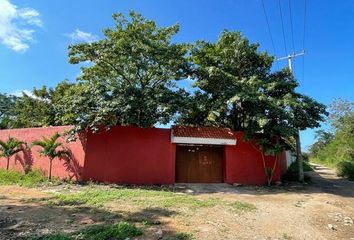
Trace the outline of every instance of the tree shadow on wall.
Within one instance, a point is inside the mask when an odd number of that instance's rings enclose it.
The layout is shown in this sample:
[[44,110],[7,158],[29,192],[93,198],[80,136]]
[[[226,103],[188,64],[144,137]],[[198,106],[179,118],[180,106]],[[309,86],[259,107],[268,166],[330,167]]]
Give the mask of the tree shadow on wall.
[[82,131],[78,133],[77,134],[80,142],[81,142],[84,152],[86,152],[87,138],[87,131]]
[[82,178],[83,166],[80,165],[80,163],[69,148],[64,148],[64,150],[68,153],[67,155],[60,158],[60,160],[63,160],[64,162],[63,164],[66,170],[69,174],[69,180],[75,180],[79,181],[83,179]]
[[30,148],[26,147],[22,152],[22,154],[16,154],[15,159],[15,164],[17,161],[21,165],[23,169],[26,174],[32,170],[33,163],[34,159],[33,156],[32,151]]

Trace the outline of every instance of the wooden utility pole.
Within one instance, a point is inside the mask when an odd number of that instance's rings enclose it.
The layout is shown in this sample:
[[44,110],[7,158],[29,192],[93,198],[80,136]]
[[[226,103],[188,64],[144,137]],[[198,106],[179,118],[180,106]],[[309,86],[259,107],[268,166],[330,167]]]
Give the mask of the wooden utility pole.
[[[296,139],[296,159],[298,163],[299,171],[299,181],[302,182],[304,181],[303,158],[302,160],[301,148],[300,133],[299,128],[295,137]],[[303,50],[302,52],[289,54],[289,55],[285,57],[278,58],[275,60],[283,60],[287,59],[288,61],[288,67],[291,73],[293,74],[292,61],[293,58],[299,56],[304,55],[305,53]]]

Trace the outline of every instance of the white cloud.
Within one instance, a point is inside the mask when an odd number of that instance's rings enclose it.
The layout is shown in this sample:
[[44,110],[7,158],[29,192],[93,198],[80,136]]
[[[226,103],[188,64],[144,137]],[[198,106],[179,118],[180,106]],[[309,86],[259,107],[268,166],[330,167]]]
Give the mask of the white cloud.
[[31,8],[19,8],[8,0],[0,0],[0,39],[1,43],[8,47],[17,52],[25,52],[29,48],[29,44],[33,41],[33,37],[34,31],[33,27],[41,27],[43,24],[40,17],[40,13],[36,10]]
[[98,38],[97,36],[91,33],[82,31],[78,29],[75,30],[75,31],[69,34],[67,34],[68,37],[75,41],[88,42],[93,42],[97,40]]
[[31,97],[35,97],[34,96],[31,90],[25,89],[23,90],[17,90],[9,94],[12,95],[13,95],[17,97],[21,97],[23,96],[23,92],[24,93],[29,96]]

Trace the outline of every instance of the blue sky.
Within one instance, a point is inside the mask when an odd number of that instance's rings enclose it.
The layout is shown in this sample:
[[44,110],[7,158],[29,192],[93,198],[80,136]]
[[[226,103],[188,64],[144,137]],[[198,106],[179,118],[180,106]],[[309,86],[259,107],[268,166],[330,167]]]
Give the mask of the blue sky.
[[[215,41],[223,29],[240,31],[253,42],[261,43],[260,49],[280,57],[286,55],[283,38],[278,0],[263,0],[269,18],[270,26],[275,45],[275,53],[272,46],[266,23],[261,0],[225,0],[221,1],[201,0],[178,1],[154,0],[127,1],[119,0],[92,1],[77,0],[73,1],[65,0],[50,1],[40,0],[0,0],[0,92],[14,93],[43,85],[52,86],[65,79],[73,81],[80,72],[79,66],[67,64],[67,46],[71,43],[94,40],[102,37],[101,29],[112,25],[112,12],[128,13],[130,9],[141,13],[146,17],[154,20],[161,26],[167,26],[176,23],[180,23],[180,31],[173,41],[193,42],[199,39]],[[354,24],[354,1],[307,0],[307,13],[305,43],[305,64],[303,69],[303,57],[297,58],[294,62],[294,73],[300,84],[299,91],[308,95],[323,103],[327,104],[339,97],[354,101],[354,32],[352,28]],[[296,51],[302,51],[304,10],[304,0],[290,0],[293,20],[294,47]],[[288,52],[293,51],[288,0],[281,0],[285,31],[285,37]],[[301,132],[303,149],[313,142],[313,129]],[[275,69],[285,66],[286,60],[275,65]]]

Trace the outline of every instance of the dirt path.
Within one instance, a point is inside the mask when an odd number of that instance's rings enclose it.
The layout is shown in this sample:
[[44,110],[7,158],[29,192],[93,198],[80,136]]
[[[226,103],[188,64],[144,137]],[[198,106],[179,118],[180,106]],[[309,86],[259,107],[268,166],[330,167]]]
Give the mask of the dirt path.
[[[352,222],[354,218],[354,183],[336,177],[333,170],[319,166],[315,166],[315,172],[308,173],[312,178],[313,184],[304,186],[297,184],[270,188],[262,187],[236,187],[225,184],[204,184],[176,185],[177,190],[194,196],[199,199],[217,198],[229,201],[241,201],[255,205],[255,210],[242,212],[229,209],[219,205],[202,208],[192,211],[185,208],[161,209],[157,211],[150,209],[141,209],[128,201],[124,202],[116,201],[111,202],[104,208],[81,206],[52,206],[42,203],[39,199],[50,197],[51,188],[39,189],[29,189],[13,186],[0,186],[0,239],[24,239],[32,233],[71,232],[95,223],[106,223],[123,220],[145,219],[150,221],[161,222],[161,225],[146,228],[147,233],[141,239],[167,239],[168,232],[185,232],[192,233],[195,239],[262,239],[266,240],[271,239],[296,239],[324,240],[341,239],[354,240],[354,226]],[[70,187],[74,191],[81,191],[79,187]],[[158,229],[159,234],[155,234]]]
[[[337,177],[334,170],[317,165],[315,165],[315,171],[306,173],[311,176],[313,183],[307,186],[304,186],[296,184],[285,187],[273,188],[270,189],[266,188],[243,187],[235,188],[228,185],[188,185],[186,191],[195,194],[200,194],[206,196],[215,196],[225,198],[234,198],[254,204],[257,208],[256,211],[234,217],[227,213],[220,214],[216,213],[211,213],[202,217],[221,220],[230,231],[225,231],[224,239],[316,239],[320,240],[325,239],[354,239],[354,226],[352,222],[354,218],[354,183]],[[214,231],[214,227],[208,227],[207,224],[198,223],[196,228],[199,228],[199,233],[200,239],[218,239],[218,237],[212,238],[210,232]]]

